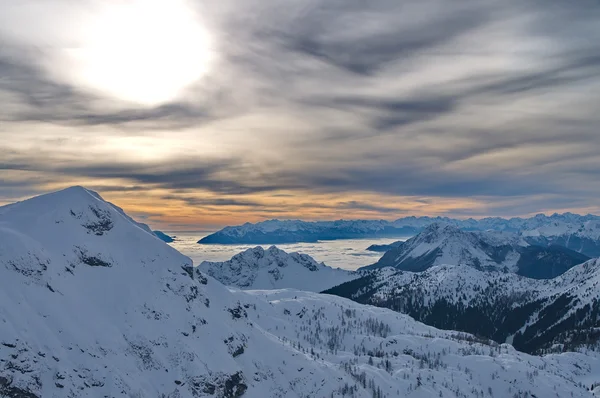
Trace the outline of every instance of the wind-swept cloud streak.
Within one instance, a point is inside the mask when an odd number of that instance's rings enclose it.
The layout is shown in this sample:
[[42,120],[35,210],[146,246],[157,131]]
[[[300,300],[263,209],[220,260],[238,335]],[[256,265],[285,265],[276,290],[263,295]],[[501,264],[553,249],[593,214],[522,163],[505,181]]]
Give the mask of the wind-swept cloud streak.
[[[589,2],[528,1],[405,1],[377,0],[368,2],[335,0],[187,2],[210,34],[215,54],[207,73],[173,100],[158,104],[141,106],[93,92],[69,79],[70,64],[61,56],[77,27],[73,21],[84,21],[101,2],[86,0],[74,4],[61,0],[29,1],[20,5],[8,0],[0,0],[0,128],[0,202],[5,202],[74,183],[90,185],[161,224],[212,225],[271,217],[348,218],[348,214],[371,218],[430,213],[464,216],[518,215],[559,210],[599,211],[596,169],[600,166],[600,117],[596,104],[600,103],[600,9]],[[24,29],[37,23],[41,34]]]

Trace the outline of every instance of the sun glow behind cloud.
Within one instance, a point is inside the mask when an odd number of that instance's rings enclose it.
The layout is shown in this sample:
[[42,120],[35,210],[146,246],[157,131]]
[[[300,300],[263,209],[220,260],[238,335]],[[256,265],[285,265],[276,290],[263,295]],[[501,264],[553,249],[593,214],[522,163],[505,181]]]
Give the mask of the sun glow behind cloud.
[[82,28],[79,47],[65,49],[66,60],[70,65],[68,79],[72,79],[74,83],[113,97],[118,99],[149,106],[155,105],[173,100],[187,87],[201,78],[208,70],[213,53],[208,33],[199,20],[197,14],[187,6],[184,0],[130,0],[121,2],[106,2],[96,11],[89,14],[89,20],[81,24]]

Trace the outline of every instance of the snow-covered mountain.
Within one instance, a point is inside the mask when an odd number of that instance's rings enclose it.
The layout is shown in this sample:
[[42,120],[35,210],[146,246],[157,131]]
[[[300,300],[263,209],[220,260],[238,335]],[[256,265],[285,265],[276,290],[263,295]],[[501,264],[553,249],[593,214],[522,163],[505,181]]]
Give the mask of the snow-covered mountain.
[[291,288],[308,291],[319,292],[356,278],[360,275],[355,272],[329,267],[322,263],[318,263],[311,257],[305,254],[293,253],[288,253],[273,246],[266,250],[259,246],[247,250],[234,256],[230,260],[223,262],[212,262],[204,261],[197,268],[226,285],[245,289],[272,289]]
[[277,244],[303,242],[315,242],[321,240],[328,240],[373,237],[404,236],[411,236],[418,230],[410,226],[397,226],[390,222],[382,220],[349,220],[309,222],[298,220],[269,220],[254,224],[248,223],[238,226],[227,227],[203,238],[197,243],[206,244]]
[[517,233],[532,243],[538,244],[563,246],[591,257],[600,256],[600,217],[593,215],[582,216],[570,213],[547,215],[540,214],[530,218],[517,218],[505,219],[497,217],[461,220],[444,217],[411,217],[401,218],[395,221],[375,220],[348,220],[309,222],[297,220],[271,220],[253,224],[249,223],[238,226],[227,227],[200,240],[199,243],[208,244],[212,243],[225,244],[272,244],[306,242],[337,239],[414,236],[432,223],[441,223],[453,226],[466,231],[495,231]]
[[423,397],[454,396],[477,398],[490,396],[593,397],[590,387],[600,382],[600,357],[575,353],[537,357],[515,351],[510,345],[500,345],[462,333],[442,331],[422,324],[405,315],[354,303],[346,299],[293,290],[251,291],[231,289],[191,268],[191,261],[157,238],[148,228],[131,220],[120,210],[84,188],[76,187],[0,208],[0,396],[15,398],[58,397],[166,397],[171,398],[214,397],[224,398],[331,397]]
[[441,223],[434,223],[425,228],[422,232],[395,248],[390,249],[375,265],[365,268],[380,268],[390,266],[402,270],[419,272],[436,265],[447,264],[455,265],[460,264],[483,268],[506,268],[516,270],[516,263],[519,255],[515,254],[507,241],[494,245],[487,243],[486,236],[475,233],[463,231],[452,225]]
[[519,349],[531,352],[558,351],[593,347],[600,351],[600,259],[595,259],[576,266],[554,279],[536,280],[509,273],[479,270],[473,267],[445,265],[432,267],[421,273],[405,272],[390,268],[375,270],[358,279],[331,289],[326,292],[357,300],[357,302],[377,305],[408,314],[428,324],[441,328],[466,331],[502,342],[509,342]]
[[451,224],[435,223],[425,228],[422,232],[398,246],[390,248],[377,263],[363,269],[371,269],[389,267],[407,271],[420,272],[437,265],[467,265],[477,268],[491,270],[501,270],[535,278],[551,278],[559,275],[576,265],[588,261],[589,257],[560,246],[550,246],[546,247],[528,244],[520,235],[503,232],[470,232],[461,230]]

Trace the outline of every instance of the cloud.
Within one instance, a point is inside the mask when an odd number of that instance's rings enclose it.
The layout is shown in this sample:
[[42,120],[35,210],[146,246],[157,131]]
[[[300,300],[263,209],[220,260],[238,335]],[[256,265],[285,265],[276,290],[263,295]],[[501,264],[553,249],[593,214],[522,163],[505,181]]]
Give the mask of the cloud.
[[[480,3],[468,1],[455,2],[454,7],[441,12],[437,7],[443,7],[443,2],[432,2],[421,7],[412,2],[377,1],[370,4],[363,2],[323,2],[323,3],[307,12],[295,21],[291,28],[279,33],[279,40],[283,48],[319,59],[336,67],[360,75],[372,75],[394,62],[409,59],[412,55],[431,50],[473,30],[485,22],[488,16],[487,11]],[[278,32],[261,32],[263,36],[277,36]],[[423,19],[423,13],[428,13],[427,17]],[[393,23],[399,20],[404,23]]]
[[107,100],[93,94],[61,82],[55,81],[31,61],[32,56],[43,57],[42,53],[32,54],[25,50],[26,55],[10,56],[0,51],[0,74],[5,77],[0,82],[0,98],[5,98],[6,103],[11,106],[0,111],[0,119],[9,122],[45,122],[76,126],[87,126],[106,125],[124,127],[140,130],[151,130],[157,128],[177,129],[200,124],[218,116],[202,105],[183,102],[175,102],[148,108],[137,108],[113,109],[105,104]]
[[[482,203],[476,208],[443,207],[460,215],[491,213],[518,214],[556,209],[591,209],[599,193],[596,169],[600,166],[599,104],[600,96],[599,10],[586,4],[551,1],[416,1],[303,0],[286,4],[272,0],[193,2],[214,41],[215,61],[207,75],[172,101],[150,107],[136,107],[91,92],[51,73],[50,60],[62,65],[56,48],[70,33],[65,11],[43,20],[47,42],[22,28],[43,17],[39,12],[11,6],[10,0],[0,0],[0,12],[6,27],[0,29],[0,98],[4,105],[0,112],[0,170],[11,179],[0,182],[0,201],[74,182],[95,186],[113,194],[148,195],[165,199],[152,210],[168,218],[185,208],[218,209],[244,208],[248,216],[320,214],[337,210],[390,218],[406,209],[398,204],[408,197],[422,202],[421,212],[451,200]],[[47,0],[43,9],[70,10],[69,1]],[[369,195],[379,195],[391,203],[382,203]],[[165,203],[179,203],[165,213]],[[333,194],[336,201],[317,202]]]

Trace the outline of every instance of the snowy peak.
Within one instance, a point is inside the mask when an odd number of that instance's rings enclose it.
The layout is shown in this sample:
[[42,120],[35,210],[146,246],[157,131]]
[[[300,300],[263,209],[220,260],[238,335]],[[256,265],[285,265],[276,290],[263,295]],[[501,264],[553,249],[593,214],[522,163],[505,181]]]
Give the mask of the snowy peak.
[[118,223],[131,224],[151,234],[153,234],[147,225],[136,222],[124,213],[122,209],[108,202],[104,201],[98,193],[79,186],[74,186],[63,190],[39,196],[12,204],[0,207],[0,215],[3,225],[18,225],[19,229],[44,235],[46,231],[45,226],[54,223],[60,229],[67,229],[76,225],[85,229],[87,234],[103,235],[108,232]]
[[266,250],[259,246],[234,255],[231,260],[223,262],[203,262],[197,267],[200,271],[204,272],[218,280],[223,284],[244,289],[269,289],[292,288],[309,291],[319,292],[336,285],[348,281],[357,277],[356,273],[340,269],[334,269],[316,261],[311,257],[305,254],[289,253],[272,246]]
[[[30,266],[29,261],[18,251],[28,247],[33,248],[27,252],[45,258],[47,273],[59,277],[65,275],[71,275],[88,267],[125,267],[134,268],[144,264],[148,267],[155,268],[160,266],[159,259],[179,262],[181,265],[192,266],[191,260],[167,245],[156,244],[161,242],[149,229],[146,225],[135,222],[119,208],[105,201],[96,193],[81,187],[73,187],[64,190],[36,197],[0,208],[0,260],[9,262],[17,268]],[[63,262],[68,262],[66,267],[60,266]]]
[[494,246],[488,243],[485,236],[477,233],[463,231],[455,226],[444,223],[435,223],[426,227],[423,231],[400,246],[389,251],[373,266],[367,268],[380,268],[389,266],[403,270],[417,272],[423,271],[433,266],[445,264],[454,265],[468,265],[479,268],[515,268],[518,257],[511,248],[505,247],[504,245]]
[[398,247],[392,248],[375,264],[365,268],[369,269],[391,267],[401,270],[416,272],[421,272],[431,267],[439,265],[466,265],[479,269],[508,271],[532,278],[541,279],[553,278],[562,274],[574,266],[589,260],[589,257],[561,246],[530,245],[517,234],[504,232],[470,232],[464,231],[452,225],[440,223],[434,223],[427,227],[418,235],[408,240]]

